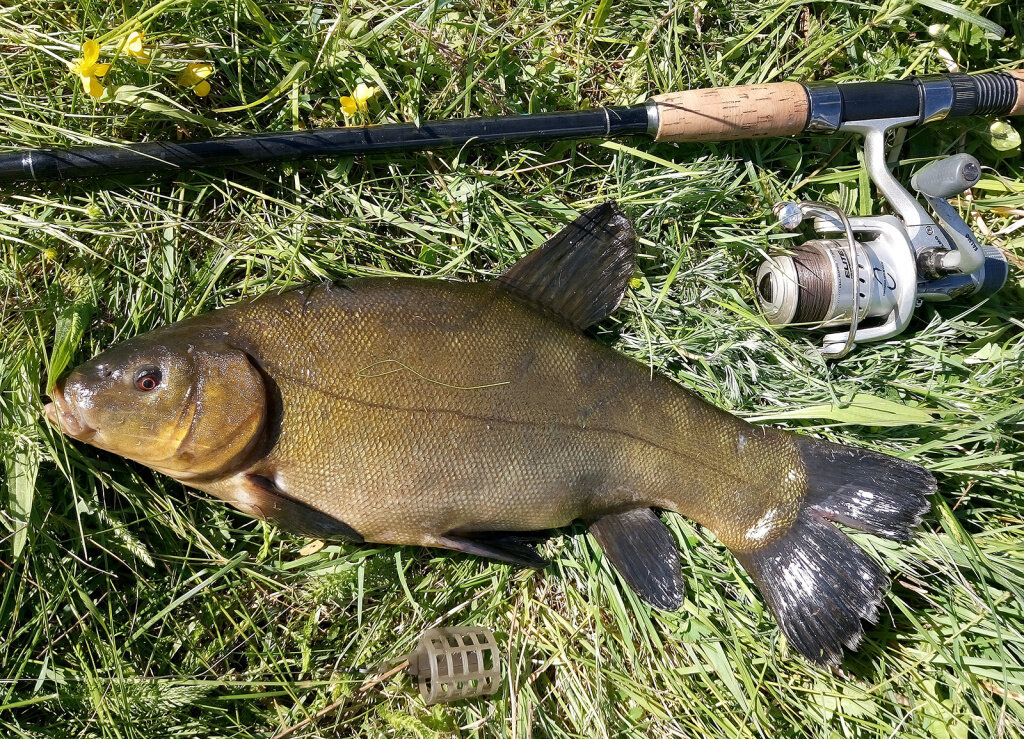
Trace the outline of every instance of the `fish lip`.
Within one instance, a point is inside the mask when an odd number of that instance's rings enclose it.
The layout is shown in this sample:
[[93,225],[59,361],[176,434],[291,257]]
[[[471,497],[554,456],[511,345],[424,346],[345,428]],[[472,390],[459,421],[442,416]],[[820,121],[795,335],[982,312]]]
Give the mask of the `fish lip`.
[[84,442],[90,442],[98,431],[90,426],[75,413],[73,406],[67,399],[64,392],[64,383],[58,382],[51,390],[51,396],[54,402],[48,403],[44,406],[44,412],[49,422],[68,436]]

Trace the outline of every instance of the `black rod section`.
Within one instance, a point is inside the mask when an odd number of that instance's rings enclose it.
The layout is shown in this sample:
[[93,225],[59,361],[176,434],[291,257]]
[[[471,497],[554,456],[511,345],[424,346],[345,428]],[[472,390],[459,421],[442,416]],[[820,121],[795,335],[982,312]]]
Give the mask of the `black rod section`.
[[0,155],[0,182],[58,180],[82,177],[146,173],[173,173],[181,170],[212,167],[236,167],[251,163],[364,153],[404,152],[531,140],[544,141],[610,137],[646,133],[649,125],[647,105],[569,112],[439,121],[417,124],[390,124],[262,134],[188,142],[156,142],[115,146],[81,147],[59,150],[23,150]]
[[1018,91],[1016,80],[1006,72],[973,74],[948,74],[909,78],[897,81],[842,83],[837,85],[842,99],[843,121],[856,121],[884,118],[917,117],[926,116],[928,109],[941,107],[945,109],[943,118],[954,118],[978,115],[999,115],[1008,113],[1017,105]]

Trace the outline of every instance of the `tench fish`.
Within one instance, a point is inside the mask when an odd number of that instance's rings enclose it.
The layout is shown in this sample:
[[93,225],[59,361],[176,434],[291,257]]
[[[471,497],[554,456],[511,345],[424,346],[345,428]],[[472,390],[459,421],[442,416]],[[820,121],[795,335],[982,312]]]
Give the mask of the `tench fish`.
[[663,610],[681,607],[683,592],[678,549],[656,510],[678,511],[710,529],[748,571],[792,645],[813,662],[835,663],[863,637],[862,620],[873,621],[888,580],[881,567],[834,523],[886,537],[906,540],[925,512],[936,481],[923,467],[899,459],[748,423],[710,405],[673,382],[591,338],[585,330],[617,308],[635,268],[635,232],[614,202],[593,207],[494,281],[474,283],[407,278],[364,278],[292,289],[175,323],[119,344],[74,369],[53,391],[45,413],[66,435],[141,463],[262,519],[311,537],[446,548],[527,566],[543,567],[533,533],[584,521],[621,577],[648,603]]

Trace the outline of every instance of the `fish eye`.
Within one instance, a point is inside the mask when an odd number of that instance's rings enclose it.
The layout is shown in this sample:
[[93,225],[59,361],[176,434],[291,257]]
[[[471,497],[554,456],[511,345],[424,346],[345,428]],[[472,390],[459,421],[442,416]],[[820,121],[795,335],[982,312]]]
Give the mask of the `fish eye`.
[[136,373],[135,380],[135,385],[137,389],[144,392],[148,392],[154,390],[160,383],[162,378],[162,374],[159,368],[150,366],[141,369]]

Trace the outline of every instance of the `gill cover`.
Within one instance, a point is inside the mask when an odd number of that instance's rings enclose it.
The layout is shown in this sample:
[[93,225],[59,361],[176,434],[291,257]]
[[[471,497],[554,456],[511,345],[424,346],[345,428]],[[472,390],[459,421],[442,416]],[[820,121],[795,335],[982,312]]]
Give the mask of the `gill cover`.
[[75,369],[55,392],[63,398],[62,419],[67,416],[95,431],[88,443],[137,461],[180,480],[191,480],[229,471],[240,464],[262,439],[266,420],[266,389],[261,375],[245,352],[223,344],[192,343],[172,328],[117,346]]
[[225,349],[217,352],[203,351],[195,354],[194,400],[189,431],[183,438],[173,458],[178,464],[176,476],[182,478],[181,472],[187,471],[192,476],[200,476],[223,471],[235,465],[249,453],[262,439],[267,414],[266,389],[261,375],[246,353],[235,349]]

